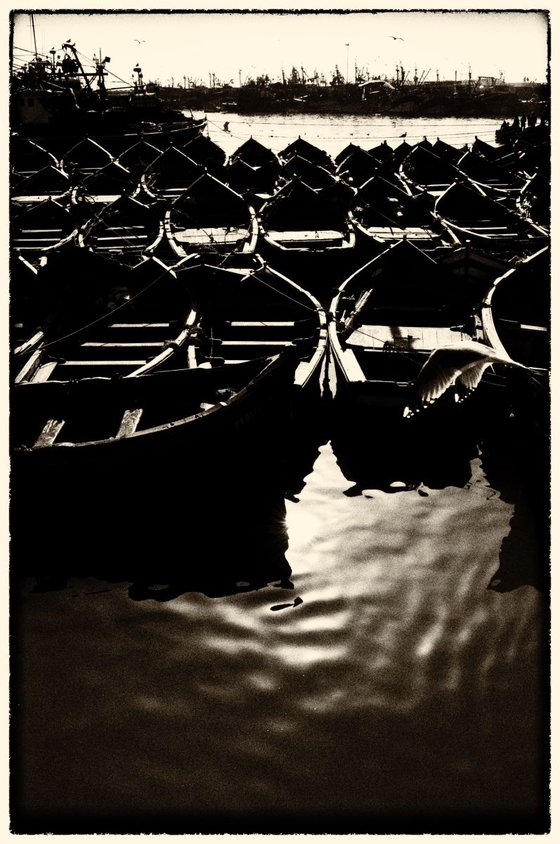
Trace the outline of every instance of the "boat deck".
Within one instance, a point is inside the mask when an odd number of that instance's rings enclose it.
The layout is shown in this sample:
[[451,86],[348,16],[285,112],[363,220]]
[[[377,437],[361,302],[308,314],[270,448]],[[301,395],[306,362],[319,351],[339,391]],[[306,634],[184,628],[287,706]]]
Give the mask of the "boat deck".
[[349,336],[346,345],[353,347],[361,347],[365,350],[382,350],[386,351],[392,348],[410,350],[431,351],[435,348],[460,342],[472,340],[472,336],[458,328],[453,326],[407,326],[385,325],[362,325]]

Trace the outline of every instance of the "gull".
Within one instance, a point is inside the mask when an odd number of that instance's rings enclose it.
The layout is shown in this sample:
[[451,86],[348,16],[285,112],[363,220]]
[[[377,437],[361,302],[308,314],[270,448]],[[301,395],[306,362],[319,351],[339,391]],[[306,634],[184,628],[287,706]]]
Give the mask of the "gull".
[[386,37],[389,37],[393,39],[394,40],[403,40],[404,42],[404,38],[403,38],[399,36],[389,35]]
[[137,43],[142,44],[142,43],[146,43],[145,40],[134,39]]
[[[413,385],[418,398],[418,405],[415,409],[405,408],[403,416],[408,419],[420,410],[420,406],[424,408],[432,404],[452,386],[460,385],[467,395],[473,392],[478,386],[487,367],[493,364],[500,364],[528,371],[527,367],[515,361],[505,354],[500,354],[490,347],[476,341],[465,341],[465,342],[439,347],[432,352],[422,367]],[[461,396],[456,391],[454,400],[460,402],[466,395]]]

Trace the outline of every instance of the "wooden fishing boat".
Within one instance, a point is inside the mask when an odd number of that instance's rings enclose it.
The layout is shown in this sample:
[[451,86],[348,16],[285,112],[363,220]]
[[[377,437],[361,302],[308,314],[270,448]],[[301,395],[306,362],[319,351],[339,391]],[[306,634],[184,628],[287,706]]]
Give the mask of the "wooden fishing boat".
[[14,132],[10,137],[10,165],[19,176],[23,178],[31,175],[49,166],[58,167],[58,161],[54,155],[38,144]]
[[299,137],[277,154],[282,163],[286,163],[293,155],[298,155],[305,159],[328,169],[334,171],[334,164],[329,154],[319,148],[305,139]]
[[68,175],[60,167],[49,164],[38,171],[22,177],[15,173],[11,180],[11,197],[14,203],[21,205],[36,204],[50,198],[62,204],[69,198],[72,188],[72,183]]
[[[123,379],[92,377],[67,382],[21,383],[12,388],[13,472],[16,476],[18,493],[25,496],[25,482],[38,481],[43,471],[55,469],[75,477],[85,470],[96,475],[111,468],[110,478],[115,477],[115,472],[134,471],[132,477],[144,476],[143,495],[147,492],[145,480],[158,477],[168,484],[172,466],[197,462],[191,449],[206,445],[220,453],[226,437],[230,445],[242,431],[255,430],[255,425],[272,418],[271,409],[277,412],[292,384],[297,361],[296,352],[290,352],[264,359],[258,358],[236,366],[225,366],[170,369]],[[132,487],[128,493],[134,497],[138,492]],[[211,451],[206,451],[209,468]],[[190,482],[196,484],[196,477],[191,475]]]
[[128,169],[115,160],[95,172],[85,176],[80,182],[76,189],[93,203],[97,205],[113,202],[124,194],[132,192],[136,184],[136,180]]
[[340,158],[337,162],[336,174],[344,181],[353,187],[358,188],[379,172],[379,162],[374,159],[370,154],[361,148],[349,146],[345,150],[349,150],[348,154]]
[[219,178],[223,177],[223,168],[226,162],[227,157],[225,151],[217,144],[208,137],[199,133],[198,135],[181,146],[181,151],[189,158]]
[[332,185],[336,183],[336,178],[330,171],[321,165],[312,161],[307,160],[300,155],[294,154],[283,164],[280,174],[283,179],[287,182],[297,179],[314,189],[319,190]]
[[255,211],[242,196],[207,172],[196,178],[172,204],[165,214],[164,226],[170,254],[175,256],[176,261],[193,252],[217,252],[223,254],[234,252],[255,253],[258,235],[258,226]]
[[533,375],[543,386],[548,384],[548,375],[550,367],[550,248],[547,246],[519,262],[505,273],[501,274],[490,288],[483,302],[482,321],[485,341],[501,354],[505,354],[528,367]]
[[[329,312],[329,342],[336,369],[336,400],[345,411],[373,409],[396,421],[402,418],[405,407],[414,401],[413,383],[424,362],[435,348],[482,338],[474,314],[479,292],[468,285],[462,285],[431,256],[409,241],[398,241],[349,277],[340,287],[331,304]],[[449,405],[444,397],[424,414],[431,418]]]
[[156,251],[164,235],[162,216],[158,208],[148,206],[135,198],[122,196],[107,204],[92,201],[88,198],[81,201],[92,202],[89,206],[90,215],[80,228],[76,239],[80,246],[88,247],[98,254],[102,254],[132,266],[138,263],[143,255],[152,254]]
[[154,201],[158,199],[172,200],[181,195],[199,176],[203,175],[205,171],[203,167],[195,162],[174,146],[170,146],[147,167],[140,180],[141,189]]
[[147,141],[142,137],[118,155],[118,162],[138,178],[143,174],[150,164],[151,164],[162,154],[162,150]]
[[68,209],[55,200],[48,198],[35,204],[27,205],[11,204],[11,220],[10,243],[11,249],[17,254],[21,254],[28,260],[32,262],[74,240],[77,234],[77,228],[73,217]]
[[227,268],[219,265],[186,260],[177,264],[174,269],[180,282],[187,287],[201,314],[199,343],[189,348],[191,367],[211,364],[229,365],[283,353],[287,350],[297,349],[300,358],[294,377],[296,392],[319,393],[319,372],[326,350],[327,336],[325,312],[315,297],[302,287],[264,263],[258,256],[242,256],[241,266]]
[[229,159],[230,163],[240,160],[253,167],[265,167],[274,168],[277,176],[280,170],[280,163],[277,155],[270,149],[251,137],[242,144],[231,154]]
[[509,197],[516,198],[523,185],[524,181],[519,174],[510,172],[496,161],[491,161],[473,151],[466,151],[457,163],[457,168],[473,182],[481,187],[485,192],[502,199]]
[[44,267],[37,281],[41,291],[43,316],[40,326],[27,341],[17,346],[13,352],[14,384],[34,384],[50,381],[68,382],[93,377],[127,378],[150,372],[168,365],[171,358],[180,352],[193,332],[198,317],[189,298],[171,270],[155,258],[148,258],[130,269],[83,249],[75,248],[61,252]]
[[350,216],[356,230],[358,240],[365,249],[370,245],[370,254],[379,253],[390,244],[403,239],[409,239],[422,249],[431,250],[451,246],[459,243],[457,237],[435,217],[421,197],[414,196],[405,183],[400,187],[380,176],[375,176],[364,184],[357,192],[351,209]]
[[440,157],[424,144],[417,144],[399,166],[399,172],[402,177],[410,186],[413,192],[425,191],[435,201],[458,177],[457,169],[453,163]]
[[538,169],[535,173],[527,179],[517,198],[517,209],[518,213],[547,231],[550,232],[551,196],[551,185],[550,178],[546,178]]
[[85,177],[94,173],[110,164],[113,160],[112,154],[104,147],[96,141],[89,137],[84,137],[66,151],[61,159],[61,163],[66,172],[72,174],[77,172],[81,177]]
[[355,258],[356,235],[349,217],[349,205],[354,191],[340,183],[321,191],[315,190],[299,180],[295,179],[285,185],[260,211],[260,231],[261,239],[259,250],[274,266],[313,292],[323,301],[335,285],[338,273],[347,274]]
[[527,249],[537,250],[544,245],[547,239],[547,231],[523,218],[486,194],[481,187],[469,180],[463,180],[452,185],[435,201],[434,214],[453,230],[461,242],[471,241],[492,250],[509,252],[513,254],[520,254]]

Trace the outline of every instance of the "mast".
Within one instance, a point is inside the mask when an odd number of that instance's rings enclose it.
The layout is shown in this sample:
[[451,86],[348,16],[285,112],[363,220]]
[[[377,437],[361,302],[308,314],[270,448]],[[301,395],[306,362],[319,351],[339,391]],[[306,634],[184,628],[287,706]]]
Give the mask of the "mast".
[[34,18],[34,14],[32,13],[31,12],[30,17],[31,25],[33,37],[34,51],[35,57],[36,59],[38,55],[37,50],[36,35]]

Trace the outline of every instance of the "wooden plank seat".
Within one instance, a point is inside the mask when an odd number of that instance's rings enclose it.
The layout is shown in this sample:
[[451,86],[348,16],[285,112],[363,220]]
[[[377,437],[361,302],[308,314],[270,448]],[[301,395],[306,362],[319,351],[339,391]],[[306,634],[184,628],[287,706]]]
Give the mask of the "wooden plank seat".
[[292,244],[300,243],[305,244],[317,242],[342,242],[344,239],[343,233],[339,231],[326,229],[324,230],[301,230],[297,231],[289,230],[269,230],[268,234],[271,239],[287,244],[294,243]]
[[33,447],[36,448],[51,446],[55,441],[58,435],[65,423],[65,420],[49,419],[44,426],[39,436],[35,442]]
[[364,351],[377,350],[389,351],[393,349],[422,350],[429,351],[440,346],[452,344],[472,339],[470,335],[450,326],[400,326],[378,325],[362,325],[351,334],[346,343],[348,347],[364,349]]
[[173,231],[173,237],[178,243],[203,244],[210,244],[215,242],[228,244],[233,243],[245,238],[248,233],[248,226],[232,228],[228,227],[217,227],[180,229]]
[[120,439],[129,436],[135,432],[139,424],[143,412],[143,408],[136,408],[134,409],[129,409],[125,410],[122,418],[115,438]]

